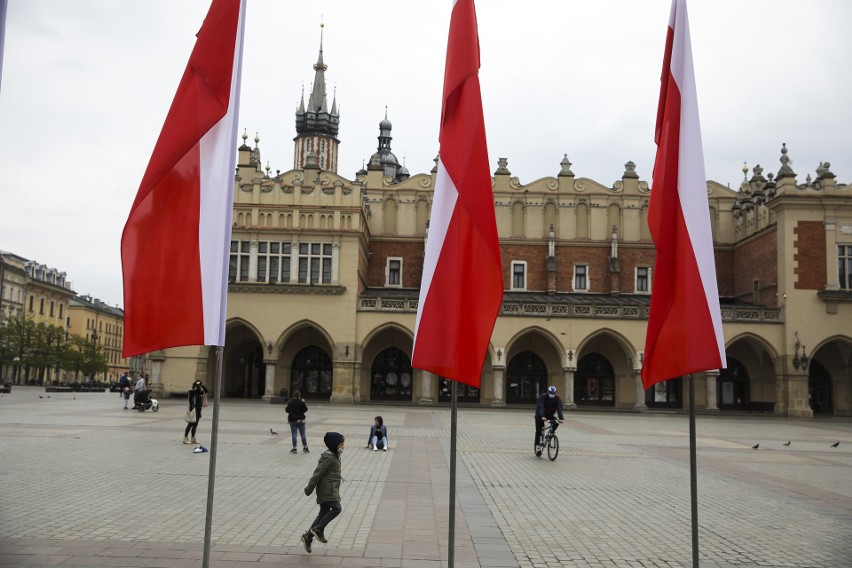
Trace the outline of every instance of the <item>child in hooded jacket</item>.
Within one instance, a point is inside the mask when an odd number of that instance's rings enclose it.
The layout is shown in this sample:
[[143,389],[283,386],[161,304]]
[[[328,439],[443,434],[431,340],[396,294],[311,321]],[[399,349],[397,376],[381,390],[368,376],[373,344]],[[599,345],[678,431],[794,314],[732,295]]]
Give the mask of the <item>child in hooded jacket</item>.
[[342,434],[335,432],[327,432],[323,440],[328,450],[321,454],[316,468],[313,474],[304,490],[306,495],[310,495],[316,488],[316,500],[320,508],[318,515],[306,532],[301,535],[301,540],[306,551],[310,554],[313,539],[315,538],[322,543],[327,543],[324,531],[328,524],[342,512],[340,500],[340,484],[342,479],[341,468],[341,455],[343,451],[345,439]]

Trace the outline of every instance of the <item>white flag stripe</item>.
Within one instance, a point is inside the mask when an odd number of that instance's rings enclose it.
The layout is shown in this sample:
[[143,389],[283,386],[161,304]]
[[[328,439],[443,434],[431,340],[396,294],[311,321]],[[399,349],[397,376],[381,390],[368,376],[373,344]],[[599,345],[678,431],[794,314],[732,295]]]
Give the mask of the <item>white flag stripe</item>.
[[720,311],[712,308],[719,300],[715,269],[715,260],[706,194],[707,190],[696,88],[686,3],[679,0],[672,24],[674,31],[671,65],[671,72],[680,92],[681,100],[680,135],[678,163],[678,192],[686,226],[699,271],[716,336],[717,345],[724,362],[725,354]]
[[232,220],[234,175],[236,156],[233,150],[233,142],[238,136],[239,101],[244,23],[246,2],[241,3],[232,70],[230,97],[228,110],[224,117],[200,139],[200,181],[199,250],[201,275],[204,340],[205,345],[224,345],[227,298],[227,274]]
[[416,337],[420,322],[420,317],[423,311],[422,307],[426,300],[449,227],[459,196],[458,191],[456,187],[439,158],[427,241],[426,246],[419,299],[419,307],[416,318],[414,346],[417,345]]

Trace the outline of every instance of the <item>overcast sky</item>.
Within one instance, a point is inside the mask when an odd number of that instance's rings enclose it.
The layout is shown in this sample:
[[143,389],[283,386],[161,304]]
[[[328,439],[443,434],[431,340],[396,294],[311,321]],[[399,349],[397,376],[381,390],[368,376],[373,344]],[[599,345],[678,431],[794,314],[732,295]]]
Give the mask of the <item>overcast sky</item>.
[[[120,256],[121,231],[210,1],[201,0],[9,0],[0,104],[0,248],[66,271],[76,293],[91,294],[111,304],[123,305]],[[574,174],[609,185],[622,176],[625,161],[634,160],[640,177],[650,182],[654,156],[653,132],[670,0],[478,0],[477,5],[481,50],[481,85],[492,173],[501,156],[523,184],[558,173],[563,154],[568,154]],[[377,147],[378,125],[387,107],[393,126],[392,149],[413,174],[430,170],[438,148],[437,140],[450,0],[248,0],[239,130],[259,134],[262,163],[282,172],[293,168],[294,115],[303,87],[309,92],[324,21],[324,54],[330,105],[335,89],[340,113],[340,174],[350,179]],[[738,188],[744,162],[778,172],[781,143],[786,142],[800,182],[823,161],[829,161],[840,183],[852,183],[852,3],[847,0],[691,0],[689,10],[707,178]]]

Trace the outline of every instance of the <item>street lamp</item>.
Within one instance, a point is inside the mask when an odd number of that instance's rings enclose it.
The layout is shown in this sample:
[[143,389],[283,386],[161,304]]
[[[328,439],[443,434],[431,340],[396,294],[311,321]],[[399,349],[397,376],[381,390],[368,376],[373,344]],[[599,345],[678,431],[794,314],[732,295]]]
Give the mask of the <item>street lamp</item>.
[[96,362],[96,352],[97,342],[98,338],[97,329],[95,328],[92,333],[91,339],[92,341],[92,371],[90,377],[90,383],[94,383],[95,376]]
[[[809,358],[806,354],[805,346],[800,342],[797,331],[794,332],[795,340],[794,346],[795,350],[795,353],[792,361],[795,369],[801,369],[806,370],[809,362]],[[801,347],[801,355],[800,357],[799,350]]]

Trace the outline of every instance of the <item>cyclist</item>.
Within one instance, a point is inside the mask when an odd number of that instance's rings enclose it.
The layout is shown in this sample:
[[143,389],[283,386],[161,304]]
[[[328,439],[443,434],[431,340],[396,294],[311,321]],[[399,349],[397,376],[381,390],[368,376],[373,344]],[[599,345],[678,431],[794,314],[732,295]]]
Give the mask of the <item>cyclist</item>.
[[[563,403],[560,397],[556,393],[557,390],[555,386],[549,386],[546,392],[540,395],[537,400],[535,418],[535,445],[537,446],[541,443],[543,426],[547,420],[553,420],[558,414],[558,423],[564,422],[563,407]],[[536,450],[536,457],[541,456],[541,450]],[[559,426],[554,424],[554,430]]]

